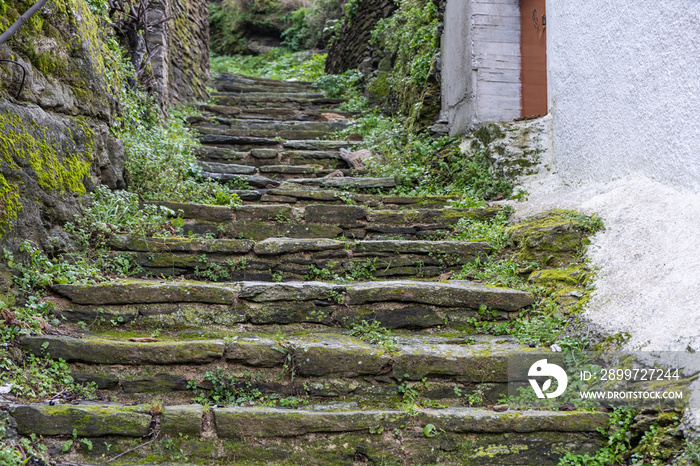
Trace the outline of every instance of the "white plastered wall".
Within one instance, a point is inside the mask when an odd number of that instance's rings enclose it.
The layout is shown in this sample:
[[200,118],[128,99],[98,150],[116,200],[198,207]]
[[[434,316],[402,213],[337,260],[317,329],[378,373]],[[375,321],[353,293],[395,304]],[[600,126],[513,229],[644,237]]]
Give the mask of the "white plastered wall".
[[550,111],[553,117],[553,144],[557,171],[565,183],[576,184],[592,181],[605,182],[636,173],[672,185],[700,192],[700,0],[638,0],[634,1],[590,0],[583,2],[547,0],[548,72]]

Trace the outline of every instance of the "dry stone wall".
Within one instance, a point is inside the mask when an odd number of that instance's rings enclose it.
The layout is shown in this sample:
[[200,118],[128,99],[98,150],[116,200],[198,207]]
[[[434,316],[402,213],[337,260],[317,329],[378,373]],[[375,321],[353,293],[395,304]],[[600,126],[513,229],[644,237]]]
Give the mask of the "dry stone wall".
[[[124,188],[124,151],[121,142],[109,136],[109,124],[117,107],[116,92],[109,80],[106,61],[106,48],[98,22],[84,0],[52,0],[14,36],[0,47],[0,59],[16,61],[19,65],[6,62],[0,63],[0,245],[15,251],[22,241],[28,240],[47,250],[63,250],[68,244],[64,232],[56,227],[72,219],[79,211],[78,198],[100,183],[113,188]],[[17,4],[16,8],[9,6],[0,22],[0,29],[5,29],[23,13],[27,5]],[[26,71],[26,78],[22,87],[22,66]]]
[[[370,43],[372,31],[379,21],[392,15],[397,7],[393,0],[365,0],[360,3],[356,12],[351,19],[345,22],[339,35],[333,43],[328,53],[326,64],[326,72],[335,74],[339,74],[350,69],[360,68],[363,61],[367,60],[368,64],[372,64],[373,53]],[[373,65],[370,69],[377,67]]]

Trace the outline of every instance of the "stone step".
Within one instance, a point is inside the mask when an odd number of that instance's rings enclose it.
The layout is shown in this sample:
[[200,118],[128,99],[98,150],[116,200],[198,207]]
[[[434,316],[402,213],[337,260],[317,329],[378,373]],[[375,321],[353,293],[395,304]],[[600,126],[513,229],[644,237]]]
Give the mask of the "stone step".
[[[319,164],[297,165],[275,164],[269,164],[254,166],[229,163],[207,162],[200,161],[198,164],[202,170],[202,176],[215,179],[221,179],[226,180],[228,175],[255,175],[261,179],[256,180],[252,180],[251,186],[259,186],[263,188],[270,186],[271,182],[269,180],[277,181],[290,180],[295,178],[318,177],[323,177],[333,173],[340,173],[345,177],[350,177],[358,172],[354,170],[348,169],[329,169]],[[279,186],[279,184],[273,184],[272,185]]]
[[218,124],[215,122],[204,122],[193,126],[202,135],[213,135],[244,136],[266,138],[301,139],[311,139],[324,138],[333,136],[335,132],[343,129],[347,124],[340,122],[296,122],[295,124],[289,123],[267,122],[249,122],[245,121],[241,123],[231,124]]
[[[10,415],[16,420],[19,434],[42,436],[59,458],[64,455],[71,460],[94,463],[124,453],[119,462],[132,464],[148,462],[163,455],[161,445],[155,441],[133,449],[155,427],[162,437],[169,437],[174,449],[197,463],[207,461],[211,464],[320,464],[353,465],[359,457],[363,463],[386,464],[386,458],[399,458],[402,464],[434,464],[474,466],[541,465],[556,465],[563,453],[591,454],[605,445],[606,439],[598,430],[607,428],[607,413],[536,411],[515,411],[497,412],[476,408],[421,409],[414,414],[399,410],[375,409],[371,410],[341,409],[321,405],[298,409],[263,407],[216,407],[208,409],[200,405],[167,405],[156,412],[150,404],[132,406],[84,403],[77,405],[63,404],[52,406],[41,404],[10,406]],[[76,437],[90,439],[92,448],[78,448],[77,452],[61,453],[62,444],[75,433]]]
[[205,162],[222,163],[231,163],[256,167],[271,165],[318,165],[328,170],[343,169],[349,169],[348,164],[341,159],[339,151],[334,150],[326,151],[316,151],[296,150],[280,148],[263,148],[244,151],[238,151],[227,148],[211,146],[202,146],[194,150],[198,160]]
[[217,105],[233,107],[250,108],[276,108],[299,109],[311,109],[315,110],[324,109],[334,109],[347,100],[328,98],[319,93],[234,93],[218,92],[212,94],[211,99]]
[[315,204],[319,203],[341,205],[356,205],[360,204],[367,207],[386,209],[404,209],[408,207],[427,207],[442,208],[448,205],[450,200],[458,200],[456,196],[395,196],[366,194],[340,191],[309,189],[292,189],[272,188],[274,189],[244,190],[231,191],[238,194],[244,202],[257,204],[264,203],[285,203],[299,205]]
[[68,336],[30,336],[22,338],[21,345],[24,351],[30,354],[64,360],[68,363],[96,364],[104,367],[154,365],[154,366],[231,364],[240,368],[273,368],[279,371],[293,364],[295,377],[335,377],[350,378],[383,376],[394,381],[419,381],[425,378],[446,379],[472,383],[508,383],[508,362],[512,357],[525,355],[545,358],[552,353],[548,349],[534,348],[511,342],[484,340],[461,344],[436,342],[432,339],[425,340],[419,336],[397,339],[391,351],[339,332],[318,332],[308,331],[298,334],[228,333],[219,338],[142,338],[150,342],[137,341],[140,335],[131,331],[128,337],[94,334],[79,338]]
[[297,89],[301,88],[306,89],[315,89],[313,82],[283,80],[260,77],[250,76],[233,73],[222,73],[214,79],[214,83],[238,83],[248,85],[270,86],[280,88],[286,88]]
[[[283,324],[314,324],[324,326],[348,326],[366,320],[375,320],[385,327],[416,329],[444,326],[462,329],[474,333],[474,322],[484,320],[511,320],[522,309],[533,304],[532,294],[518,290],[486,286],[466,281],[431,282],[402,280],[341,283],[329,283],[317,281],[264,282],[260,281],[243,281],[220,283],[178,280],[174,281],[129,279],[93,285],[55,285],[52,290],[60,297],[53,298],[56,314],[72,322],[96,320],[103,313],[105,318],[128,323],[138,318],[142,324],[150,321],[172,327],[182,326],[227,325],[246,323],[258,325]],[[231,269],[247,267],[246,264],[232,262]]]
[[274,130],[303,129],[308,131],[312,130],[329,133],[345,129],[348,123],[341,121],[316,121],[288,120],[284,121],[276,120],[252,119],[236,119],[217,117],[210,118],[200,117],[196,117],[190,120],[193,126],[197,129],[201,127],[215,129],[261,129]]
[[202,111],[205,116],[211,116],[241,119],[279,120],[283,121],[287,120],[304,121],[333,121],[353,118],[359,114],[356,112],[348,112],[335,110],[331,111],[310,108],[302,110],[297,109],[268,107],[258,108],[251,108],[204,104],[197,107]]
[[487,243],[447,241],[348,241],[325,239],[305,239],[271,238],[256,243],[252,240],[172,238],[142,238],[123,236],[116,236],[109,239],[109,245],[113,250],[137,252],[130,260],[144,269],[140,275],[163,276],[208,276],[207,270],[214,270],[222,272],[215,280],[276,280],[280,281],[301,280],[308,278],[330,280],[334,277],[361,279],[416,277],[423,278],[436,277],[447,272],[459,271],[464,264],[485,259],[492,248]]
[[234,150],[240,152],[246,152],[257,149],[274,149],[281,153],[290,150],[319,151],[337,151],[341,148],[352,148],[358,142],[348,141],[316,140],[297,140],[279,141],[278,139],[247,136],[239,136],[215,134],[203,134],[197,136],[202,144],[215,146],[220,149],[225,149]]
[[262,240],[272,237],[303,238],[335,238],[343,236],[354,239],[428,239],[446,236],[460,219],[486,220],[497,214],[499,207],[489,207],[466,209],[391,209],[375,210],[369,207],[358,205],[312,204],[296,207],[284,204],[246,205],[233,209],[222,206],[166,202],[153,202],[152,204],[161,205],[180,213],[185,220],[184,228],[185,232],[220,235],[231,238]]
[[[156,394],[167,397],[169,403],[188,403],[192,401],[194,385],[199,390],[211,390],[213,386],[207,375],[222,369],[235,379],[235,387],[242,391],[257,391],[263,395],[279,397],[303,397],[308,403],[352,403],[366,408],[375,407],[399,407],[403,400],[402,383],[387,376],[364,376],[360,378],[320,377],[302,377],[296,374],[294,382],[280,376],[279,368],[252,368],[229,363],[214,363],[207,365],[177,365],[161,366],[149,365],[129,366],[127,371],[122,365],[93,365],[73,362],[69,366],[71,378],[80,383],[94,383],[104,398],[130,404],[147,402]],[[479,404],[484,406],[498,404],[500,399],[508,394],[508,384],[489,382],[481,383],[431,378],[420,381],[420,399],[422,404],[427,406],[436,401],[443,405],[460,406],[465,405],[465,400],[457,396],[455,392],[470,393],[477,392],[482,400]]]
[[290,179],[289,182],[305,186],[332,189],[376,190],[396,188],[396,184],[393,177],[376,178],[366,177],[325,177],[323,178],[302,178]]

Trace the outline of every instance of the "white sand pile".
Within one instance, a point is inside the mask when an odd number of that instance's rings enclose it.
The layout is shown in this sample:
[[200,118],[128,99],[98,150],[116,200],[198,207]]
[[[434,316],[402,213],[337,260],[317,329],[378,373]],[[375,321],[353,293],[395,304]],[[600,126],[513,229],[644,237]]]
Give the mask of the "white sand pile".
[[608,183],[573,187],[563,186],[554,175],[534,185],[524,186],[531,193],[527,202],[514,203],[517,219],[551,208],[566,208],[588,213],[596,213],[604,218],[606,230],[598,233],[593,239],[587,255],[599,270],[596,281],[597,288],[584,316],[594,327],[607,334],[627,332],[631,335],[627,350],[663,350],[684,351],[689,347],[693,350],[700,350],[700,195],[676,190],[643,177],[629,177]]

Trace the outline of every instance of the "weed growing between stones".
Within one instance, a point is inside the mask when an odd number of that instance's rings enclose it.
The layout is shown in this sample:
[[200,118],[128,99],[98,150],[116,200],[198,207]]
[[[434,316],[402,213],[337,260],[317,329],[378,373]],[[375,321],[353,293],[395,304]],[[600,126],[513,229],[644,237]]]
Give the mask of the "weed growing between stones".
[[392,336],[391,331],[383,327],[378,321],[374,320],[370,322],[363,320],[358,324],[352,324],[350,335],[357,337],[361,340],[378,346],[387,352],[391,353],[398,350],[398,341],[396,337]]
[[[188,387],[195,394],[194,402],[207,406],[252,406],[256,405],[273,407],[278,406],[295,408],[307,405],[308,401],[302,398],[294,396],[284,397],[278,394],[265,395],[254,386],[254,377],[248,373],[241,380],[227,373],[223,368],[218,367],[213,371],[206,372],[203,383],[199,384],[195,381],[189,382]],[[197,385],[211,385],[210,389],[202,389]]]

